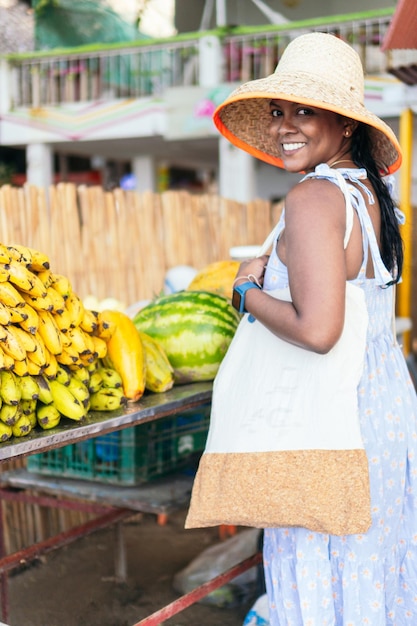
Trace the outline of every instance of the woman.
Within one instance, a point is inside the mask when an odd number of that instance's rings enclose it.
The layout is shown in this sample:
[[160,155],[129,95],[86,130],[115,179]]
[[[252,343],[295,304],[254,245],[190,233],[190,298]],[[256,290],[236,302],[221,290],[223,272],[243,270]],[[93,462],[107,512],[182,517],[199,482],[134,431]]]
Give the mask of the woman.
[[[417,624],[417,483],[417,402],[400,346],[396,343],[392,325],[394,286],[400,280],[403,258],[402,244],[398,226],[399,212],[395,209],[385,175],[395,172],[401,164],[400,147],[390,127],[363,107],[364,82],[361,61],[354,50],[335,36],[312,32],[289,43],[273,76],[241,85],[215,112],[214,120],[218,130],[235,145],[265,161],[295,173],[303,172],[306,176],[288,193],[270,257],[264,256],[241,264],[235,284],[248,287],[244,294],[244,309],[281,339],[318,354],[326,354],[337,344],[344,324],[346,280],[363,289],[369,317],[365,363],[358,391],[360,426],[369,466],[372,524],[367,533],[335,536],[298,527],[265,529],[264,557],[271,626],[401,626]],[[343,242],[347,228],[345,198],[341,190],[340,175],[347,181],[349,198],[354,209],[353,224],[346,249]],[[293,302],[280,301],[268,295],[270,289],[289,286]]]

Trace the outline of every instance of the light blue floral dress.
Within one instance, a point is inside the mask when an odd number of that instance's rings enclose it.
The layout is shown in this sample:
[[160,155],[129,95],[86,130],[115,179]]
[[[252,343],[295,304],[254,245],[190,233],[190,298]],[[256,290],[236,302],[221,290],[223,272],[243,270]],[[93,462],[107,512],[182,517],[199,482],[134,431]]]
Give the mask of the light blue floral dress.
[[[363,288],[368,306],[369,320],[366,361],[362,378],[358,389],[361,430],[369,461],[373,526],[365,535],[334,536],[312,532],[303,528],[265,529],[264,562],[271,626],[417,626],[417,399],[401,348],[395,341],[392,325],[393,288],[383,286],[392,279],[381,259],[373,229],[362,194],[349,180],[360,186],[373,202],[372,195],[361,181],[366,177],[366,170],[338,169],[347,181],[352,204],[359,217],[363,234],[363,264],[355,283]],[[278,259],[274,245],[264,279],[264,289],[288,286],[287,269]],[[333,170],[323,164],[317,167],[313,176],[326,178],[338,184]],[[365,271],[369,249],[372,255],[375,279],[366,278]],[[276,234],[285,226],[283,214]]]

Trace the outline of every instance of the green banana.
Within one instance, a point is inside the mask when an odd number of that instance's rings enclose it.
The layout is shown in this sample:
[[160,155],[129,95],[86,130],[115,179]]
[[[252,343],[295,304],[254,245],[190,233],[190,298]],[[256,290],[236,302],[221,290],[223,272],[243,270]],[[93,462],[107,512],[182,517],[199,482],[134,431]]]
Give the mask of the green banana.
[[103,380],[103,386],[107,388],[117,388],[122,387],[123,382],[121,377],[119,373],[114,369],[106,367],[99,366],[98,370]]
[[103,384],[103,379],[98,369],[97,370],[91,373],[90,375],[90,379],[88,384],[88,388],[91,395],[92,394],[97,392],[102,388]]
[[12,430],[13,436],[18,437],[26,436],[31,432],[32,428],[31,421],[27,415],[21,414],[17,421],[12,425]]
[[112,389],[103,387],[96,392],[90,395],[90,410],[97,411],[112,411],[120,408],[124,406],[127,400],[123,395],[123,392],[118,389]]
[[3,403],[11,405],[17,405],[21,398],[21,389],[16,377],[11,370],[0,370],[0,395],[2,399]]
[[88,402],[90,394],[88,387],[79,379],[72,375],[70,381],[68,388],[75,397],[85,406],[85,403]]
[[20,404],[11,405],[9,404],[3,404],[0,410],[0,421],[5,424],[11,426],[17,421],[21,414]]
[[82,382],[88,387],[88,385],[90,377],[90,373],[86,367],[85,366],[81,366],[74,370],[73,369],[72,375],[79,379]]
[[37,418],[36,409],[36,405],[35,408],[31,413],[30,412],[27,416],[31,424],[32,428],[32,429],[36,427],[38,423]]
[[39,399],[43,404],[47,405],[53,403],[53,398],[48,380],[42,375],[39,375],[35,377],[38,387],[38,394]]
[[57,408],[52,404],[45,405],[40,403],[39,402],[36,411],[37,422],[41,428],[46,429],[50,429],[56,427],[60,423],[61,415]]
[[12,430],[11,426],[7,425],[2,422],[0,422],[0,442],[3,442],[11,438],[13,433]]
[[68,386],[71,378],[70,370],[69,370],[64,366],[62,364],[58,364],[57,369],[56,376],[56,380],[62,384]]
[[53,403],[59,412],[66,417],[73,420],[78,421],[84,417],[86,413],[85,409],[82,404],[72,393],[67,386],[61,383],[57,380],[51,380],[49,383],[53,398]]
[[20,408],[23,414],[25,415],[29,415],[35,411],[37,403],[37,399],[25,399],[20,401]]
[[37,382],[33,376],[29,375],[23,375],[25,376],[16,377],[20,385],[21,391],[21,400],[30,400],[34,399],[36,400],[39,396],[39,386]]

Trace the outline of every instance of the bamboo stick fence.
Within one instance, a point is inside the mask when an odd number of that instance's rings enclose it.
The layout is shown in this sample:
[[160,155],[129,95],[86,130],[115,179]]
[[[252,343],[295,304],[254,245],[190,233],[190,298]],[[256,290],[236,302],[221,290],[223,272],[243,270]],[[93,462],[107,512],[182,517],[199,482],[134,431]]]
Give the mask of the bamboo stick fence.
[[[162,291],[166,271],[177,265],[188,265],[200,269],[212,262],[228,259],[230,246],[261,244],[279,217],[280,208],[262,200],[242,204],[213,195],[194,195],[184,191],[169,191],[158,194],[147,192],[142,194],[118,189],[106,192],[100,187],[75,186],[71,183],[61,183],[46,190],[31,186],[16,188],[6,185],[0,187],[0,241],[6,244],[17,243],[29,246],[48,254],[52,270],[69,278],[76,293],[83,298],[91,293],[99,299],[114,297],[128,305],[143,299],[149,299]],[[38,505],[13,502],[2,502],[5,518],[5,553],[13,552],[91,519],[92,514],[43,508]],[[0,470],[12,469],[26,465],[23,459],[4,464]]]
[[43,189],[28,186],[17,189],[7,185],[0,188],[0,242],[26,244],[49,255],[53,271],[66,275],[71,281],[74,289],[82,298],[90,294],[99,298],[114,297],[128,305],[142,299],[148,299],[161,292],[166,271],[177,265],[188,265],[199,269],[212,262],[229,258],[229,250],[231,246],[262,243],[276,217],[270,203],[263,200],[242,204],[213,195],[194,195],[184,191],[169,191],[159,194],[148,192],[142,194],[118,189],[108,192],[99,187],[76,186],[71,183],[61,183],[50,187],[47,194]]

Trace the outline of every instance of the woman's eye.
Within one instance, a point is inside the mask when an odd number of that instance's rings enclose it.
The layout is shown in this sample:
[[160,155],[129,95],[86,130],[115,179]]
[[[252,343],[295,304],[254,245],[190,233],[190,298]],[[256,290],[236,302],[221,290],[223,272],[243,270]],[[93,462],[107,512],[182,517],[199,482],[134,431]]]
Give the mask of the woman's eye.
[[298,109],[297,113],[303,115],[312,115],[313,111],[310,109],[305,107]]
[[280,111],[276,109],[272,109],[271,112],[271,116],[273,117],[277,117],[281,115],[281,111]]

